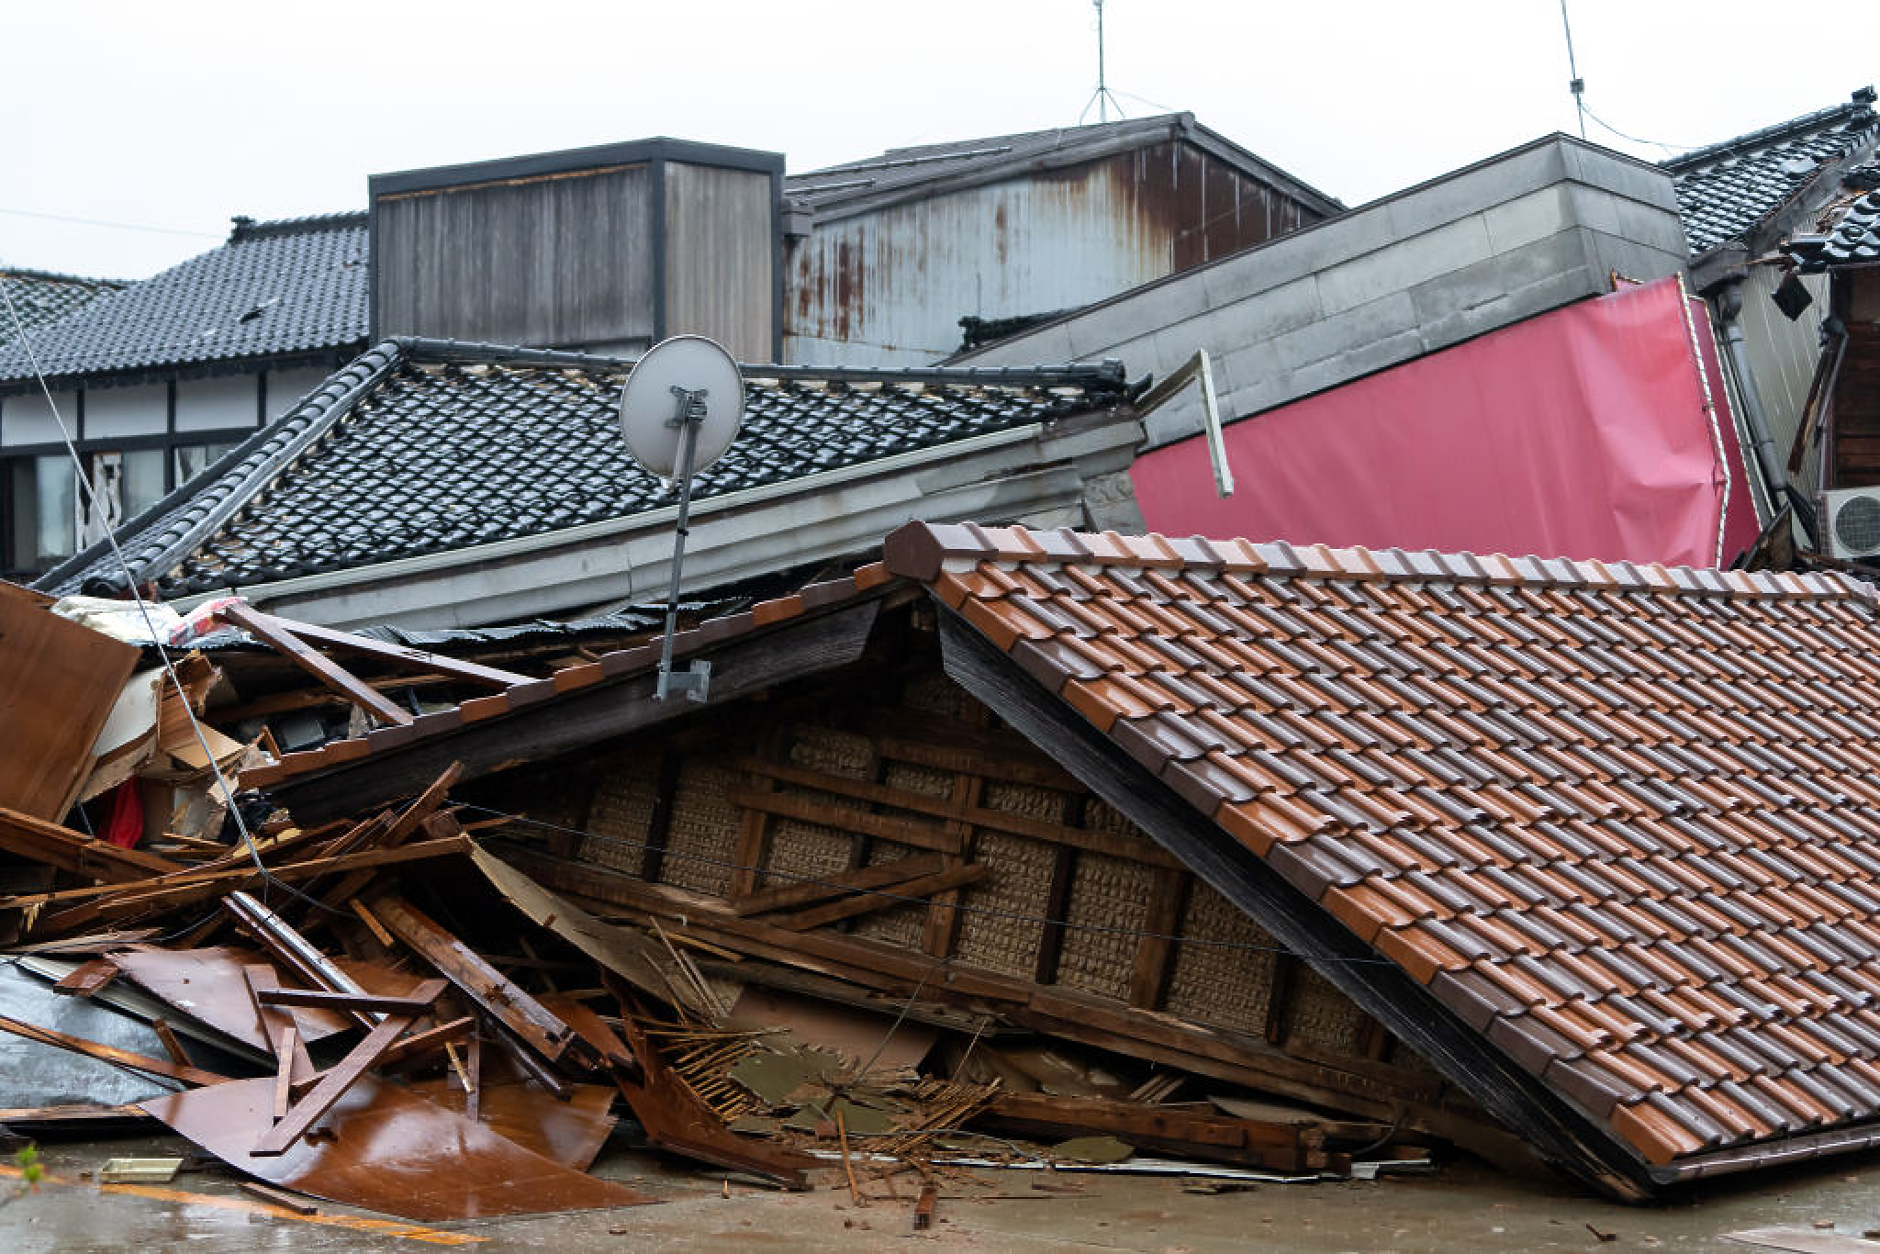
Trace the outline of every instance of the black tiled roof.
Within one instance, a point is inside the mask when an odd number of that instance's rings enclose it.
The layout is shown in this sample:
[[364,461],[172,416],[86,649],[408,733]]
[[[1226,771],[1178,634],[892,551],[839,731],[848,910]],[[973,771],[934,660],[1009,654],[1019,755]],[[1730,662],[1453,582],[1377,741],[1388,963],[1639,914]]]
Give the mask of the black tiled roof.
[[[95,301],[33,337],[40,366],[51,377],[89,375],[264,357],[356,351],[366,342],[368,310],[368,241],[365,214],[349,213],[263,223],[239,219],[227,244]],[[21,346],[0,346],[0,384],[31,378],[31,365]]]
[[[1819,233],[1793,236],[1787,245],[1787,253],[1804,271],[1815,272],[1839,265],[1880,261],[1880,191],[1869,190],[1832,212]],[[1858,186],[1872,187],[1880,168],[1866,166],[1849,172],[1848,182]]]
[[1880,119],[1873,109],[1874,89],[1862,88],[1845,103],[1687,153],[1662,164],[1672,176],[1691,252],[1696,257],[1749,231],[1778,211],[1818,176],[1823,165],[1849,156],[1875,138]]
[[1147,145],[1178,137],[1204,144],[1251,175],[1291,193],[1318,214],[1327,216],[1342,211],[1344,205],[1196,123],[1192,114],[1181,113],[983,138],[890,149],[880,155],[785,177],[785,195],[791,201],[820,213],[860,201],[888,200],[930,194],[943,185],[958,186],[1085,161],[1115,150]]
[[117,280],[91,278],[26,269],[2,269],[0,273],[0,283],[5,289],[10,310],[0,305],[0,346],[17,338],[20,330],[33,334],[70,314],[99,297],[122,289],[127,284]]
[[[166,597],[342,570],[626,517],[677,502],[671,487],[628,460],[619,433],[616,405],[628,362],[575,354],[395,339],[371,348],[278,420],[120,530],[117,538],[140,580],[155,578]],[[731,452],[695,478],[695,499],[705,499],[1115,404],[1126,394],[1120,363],[1097,366],[933,371],[747,367],[747,413]],[[38,586],[75,591],[91,578],[122,579],[115,560],[101,541],[42,577]]]

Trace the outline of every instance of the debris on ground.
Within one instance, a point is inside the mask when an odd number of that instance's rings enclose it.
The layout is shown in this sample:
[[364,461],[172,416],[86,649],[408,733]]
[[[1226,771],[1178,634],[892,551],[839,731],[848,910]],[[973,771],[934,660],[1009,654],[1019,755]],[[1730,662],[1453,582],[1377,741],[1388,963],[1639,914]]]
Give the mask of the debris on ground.
[[[315,711],[315,739],[378,722],[391,735],[434,713],[420,695],[534,682],[531,676],[272,617],[232,600],[187,620],[192,634],[237,628],[274,651],[273,689],[237,691],[207,652],[139,648],[135,624],[89,605],[64,618],[31,593],[0,585],[0,664],[36,679],[8,701],[0,773],[0,1128],[24,1137],[163,1124],[270,1203],[311,1214],[313,1197],[423,1222],[641,1204],[655,1199],[587,1172],[624,1113],[649,1146],[732,1180],[798,1190],[826,1181],[856,1204],[904,1206],[913,1231],[944,1221],[941,1199],[990,1166],[1066,1172],[1105,1168],[1196,1174],[1219,1192],[1257,1181],[1351,1175],[1354,1158],[1428,1162],[1430,1151],[1397,1145],[1393,1125],[1337,1117],[1200,1075],[1041,1035],[992,1031],[989,1017],[904,1004],[897,1015],[832,992],[810,950],[773,952],[768,963],[648,914],[601,918],[499,855],[476,811],[451,804],[461,768],[448,762],[403,801],[309,824],[239,782],[242,772],[274,762]],[[751,891],[736,906],[742,917],[770,916],[788,934],[862,912],[845,890],[798,884]],[[914,895],[954,891],[984,873],[985,865],[917,855],[884,872],[846,875]],[[114,1159],[97,1168],[98,1180],[168,1181],[182,1160]],[[1043,1179],[1031,1187],[1037,1200],[1077,1193],[1075,1182]],[[363,680],[328,654],[367,658],[380,672]]]

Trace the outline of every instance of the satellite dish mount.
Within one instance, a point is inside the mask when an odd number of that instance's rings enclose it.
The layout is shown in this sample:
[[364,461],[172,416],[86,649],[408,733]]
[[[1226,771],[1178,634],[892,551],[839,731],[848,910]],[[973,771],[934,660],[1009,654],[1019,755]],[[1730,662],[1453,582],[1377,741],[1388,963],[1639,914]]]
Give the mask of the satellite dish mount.
[[631,457],[652,473],[678,481],[679,501],[664,636],[654,695],[661,702],[673,693],[683,693],[692,701],[704,703],[709,691],[710,661],[697,659],[686,672],[674,672],[672,660],[694,472],[712,464],[727,451],[738,431],[744,411],[744,382],[735,362],[722,346],[704,337],[687,335],[665,340],[648,351],[630,371],[621,399],[621,429]]

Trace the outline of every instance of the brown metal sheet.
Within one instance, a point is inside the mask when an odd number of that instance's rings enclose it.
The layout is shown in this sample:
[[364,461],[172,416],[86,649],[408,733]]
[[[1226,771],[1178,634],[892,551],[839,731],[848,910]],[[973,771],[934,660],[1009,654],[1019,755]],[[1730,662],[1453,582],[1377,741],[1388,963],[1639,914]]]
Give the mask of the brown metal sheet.
[[388,1083],[364,1076],[320,1119],[318,1135],[300,1138],[280,1156],[254,1156],[250,1148],[272,1125],[274,1077],[235,1081],[143,1102],[144,1110],[207,1152],[266,1183],[419,1222],[447,1222],[483,1217],[637,1205],[657,1200],[645,1194],[576,1172],[511,1142],[495,1132]]
[[[242,971],[243,965],[267,962],[259,952],[230,946],[175,951],[156,949],[122,951],[111,958],[133,982],[169,1004],[258,1049],[272,1051],[262,1031]],[[349,1021],[333,1011],[295,1007],[289,1012],[303,1042],[317,1041],[350,1027]]]
[[[570,1099],[563,1103],[534,1083],[485,1084],[481,1085],[479,1121],[514,1143],[573,1170],[586,1171],[617,1121],[610,1111],[618,1092],[609,1085],[573,1085]],[[406,1084],[408,1090],[454,1113],[465,1114],[468,1095],[454,1075]]]

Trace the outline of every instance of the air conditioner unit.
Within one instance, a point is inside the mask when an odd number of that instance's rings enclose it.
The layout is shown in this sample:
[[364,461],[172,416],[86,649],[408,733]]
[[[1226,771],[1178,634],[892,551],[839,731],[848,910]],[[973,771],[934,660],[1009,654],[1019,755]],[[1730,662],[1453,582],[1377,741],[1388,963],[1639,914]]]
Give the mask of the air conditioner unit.
[[1825,527],[1830,555],[1837,559],[1855,559],[1880,555],[1880,486],[1843,489],[1823,492],[1820,497],[1820,518]]

